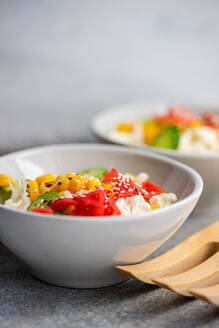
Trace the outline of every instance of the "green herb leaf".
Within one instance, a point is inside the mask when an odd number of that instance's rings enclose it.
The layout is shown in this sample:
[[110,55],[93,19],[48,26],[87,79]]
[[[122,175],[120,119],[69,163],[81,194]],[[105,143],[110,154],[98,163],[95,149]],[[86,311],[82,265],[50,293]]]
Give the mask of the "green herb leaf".
[[34,201],[31,203],[27,209],[27,211],[31,211],[34,207],[48,208],[51,202],[58,198],[62,197],[61,196],[60,194],[56,192],[48,191],[40,196]]

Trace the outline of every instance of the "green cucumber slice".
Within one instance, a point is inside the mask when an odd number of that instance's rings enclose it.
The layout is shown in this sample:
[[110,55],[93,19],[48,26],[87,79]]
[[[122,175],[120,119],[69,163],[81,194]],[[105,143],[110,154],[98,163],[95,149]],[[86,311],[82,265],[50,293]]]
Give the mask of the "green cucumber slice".
[[51,191],[48,191],[40,196],[34,201],[31,203],[27,209],[27,211],[31,211],[34,207],[47,208],[49,207],[51,201],[55,201],[54,200],[61,197],[61,195],[59,193]]
[[11,196],[12,192],[10,187],[0,187],[0,203],[3,204],[9,199],[11,198]]
[[176,126],[169,126],[161,132],[162,133],[158,136],[153,144],[154,148],[155,147],[170,149],[177,149],[179,144],[180,134],[179,128]]
[[87,169],[79,172],[79,174],[86,174],[96,177],[101,180],[102,180],[103,176],[107,173],[108,173],[108,170],[105,168],[89,168],[91,169]]

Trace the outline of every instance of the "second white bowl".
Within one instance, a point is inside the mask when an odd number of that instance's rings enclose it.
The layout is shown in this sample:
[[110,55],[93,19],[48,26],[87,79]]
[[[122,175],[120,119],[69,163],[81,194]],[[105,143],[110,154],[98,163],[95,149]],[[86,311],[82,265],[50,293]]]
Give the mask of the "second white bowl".
[[[219,153],[197,154],[199,153],[185,153],[177,151],[153,147],[145,145],[140,147],[143,149],[148,150],[165,155],[182,162],[185,164],[190,166],[198,172],[201,176],[203,178],[204,186],[203,192],[196,210],[199,214],[216,215],[219,213],[219,204],[218,200],[219,186]],[[118,139],[108,133],[120,122],[126,120],[145,120],[156,114],[162,114],[166,113],[169,106],[167,103],[144,103],[140,104],[132,104],[116,107],[100,112],[94,119],[92,123],[92,130],[97,136],[109,142],[114,143],[133,146],[127,142]],[[193,109],[196,110],[201,111],[201,107]]]

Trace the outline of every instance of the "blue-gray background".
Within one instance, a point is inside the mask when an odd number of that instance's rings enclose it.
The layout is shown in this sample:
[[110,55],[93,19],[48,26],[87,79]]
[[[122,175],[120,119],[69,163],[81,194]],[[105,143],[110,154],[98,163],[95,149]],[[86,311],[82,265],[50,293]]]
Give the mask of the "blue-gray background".
[[[167,101],[188,102],[204,105],[219,105],[219,0],[213,0],[123,0],[34,1],[12,0],[0,0],[0,154],[25,147],[56,142],[85,141],[91,142],[95,140],[88,128],[90,120],[99,111],[107,107],[133,101]],[[124,284],[104,289],[88,290],[65,289],[47,285],[33,278],[24,264],[12,255],[4,246],[0,244],[0,328],[11,328],[131,328],[135,327],[144,328],[215,328],[219,326],[217,308],[202,301],[183,297],[164,289],[153,287],[133,279]],[[190,235],[214,221],[214,217],[193,214],[182,227],[154,256],[169,249]]]
[[219,105],[219,1],[215,0],[177,0],[114,0],[46,1],[0,0],[0,153],[24,147],[56,142],[85,141],[94,140],[88,128],[90,120],[96,112],[113,105],[134,101],[161,100],[184,102],[191,102],[196,104]]

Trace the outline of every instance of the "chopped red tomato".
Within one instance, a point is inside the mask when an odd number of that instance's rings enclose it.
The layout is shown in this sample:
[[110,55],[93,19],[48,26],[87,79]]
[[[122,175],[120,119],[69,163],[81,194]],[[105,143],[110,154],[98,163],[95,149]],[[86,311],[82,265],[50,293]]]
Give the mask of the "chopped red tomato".
[[121,215],[121,213],[119,209],[116,204],[116,200],[112,198],[108,198],[108,201],[106,205],[105,204],[104,214],[105,216],[112,215]]
[[53,214],[53,210],[50,208],[44,208],[34,207],[31,212],[42,214],[49,214],[49,215]]
[[69,206],[74,205],[72,212],[67,214],[82,216],[100,216],[104,215],[105,195],[104,191],[99,189],[85,194],[75,196],[72,200],[72,202]]
[[73,198],[60,198],[56,199],[51,205],[50,208],[54,211],[61,211],[66,210],[69,206],[74,205],[74,201]]

